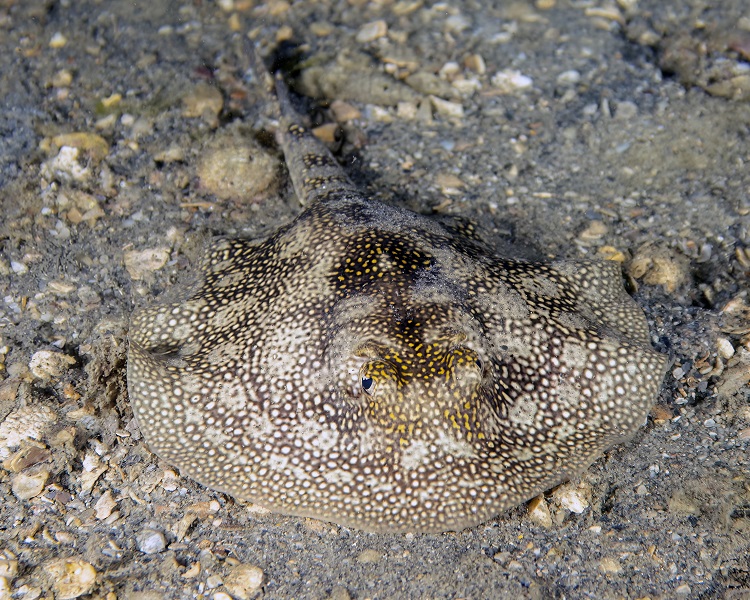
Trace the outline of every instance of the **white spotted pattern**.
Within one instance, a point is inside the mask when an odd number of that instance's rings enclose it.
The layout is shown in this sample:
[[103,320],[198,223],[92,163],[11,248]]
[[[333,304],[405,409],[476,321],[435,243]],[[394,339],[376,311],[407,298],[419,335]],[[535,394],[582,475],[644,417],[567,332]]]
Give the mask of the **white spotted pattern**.
[[374,531],[443,531],[475,525],[581,471],[605,449],[627,438],[643,423],[661,383],[666,358],[651,349],[645,317],[623,289],[617,264],[589,262],[533,263],[497,255],[469,225],[458,229],[367,198],[355,189],[333,159],[295,119],[282,92],[283,147],[295,186],[306,208],[294,222],[263,241],[223,240],[210,247],[201,270],[203,280],[178,303],[136,311],[131,321],[128,380],[131,401],[143,435],[152,451],[204,485],[288,514],[315,517]]

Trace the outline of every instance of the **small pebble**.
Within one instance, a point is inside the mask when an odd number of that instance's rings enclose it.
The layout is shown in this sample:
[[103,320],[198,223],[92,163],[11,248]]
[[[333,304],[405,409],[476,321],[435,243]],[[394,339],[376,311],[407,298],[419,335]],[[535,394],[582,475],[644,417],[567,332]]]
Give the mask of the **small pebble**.
[[109,96],[105,98],[101,99],[100,103],[102,107],[106,109],[110,109],[115,107],[121,103],[122,99],[122,94],[118,93],[114,93]]
[[628,12],[634,10],[637,6],[638,0],[616,0],[619,7],[624,10]]
[[439,77],[446,79],[451,80],[455,77],[461,72],[461,68],[457,62],[453,61],[448,61],[441,67],[438,73]]
[[219,137],[212,141],[200,156],[197,171],[202,189],[222,200],[250,200],[264,193],[270,193],[277,180],[278,159],[253,142],[230,135]]
[[248,513],[257,517],[261,517],[266,516],[272,514],[270,510],[260,505],[256,504],[249,504],[246,508]]
[[51,82],[54,87],[67,87],[71,85],[73,77],[71,70],[63,69],[54,74]]
[[182,98],[182,116],[189,118],[193,118],[204,117],[210,120],[215,119],[223,108],[223,98],[221,92],[216,88],[210,85],[204,83],[200,83],[188,94]]
[[397,105],[396,113],[399,118],[407,120],[411,120],[415,119],[417,115],[418,107],[415,102],[399,102]]
[[334,32],[334,28],[332,24],[326,21],[317,21],[310,24],[309,28],[311,32],[316,36],[320,37],[324,37],[329,35]]
[[116,124],[117,120],[117,113],[112,113],[95,121],[95,128],[98,130],[103,131],[112,129]]
[[311,129],[314,136],[326,144],[332,144],[336,142],[338,137],[340,134],[340,129],[337,123],[327,123]]
[[537,525],[547,528],[551,527],[553,523],[550,511],[543,495],[540,495],[530,501],[528,505],[527,513],[530,520]]
[[465,59],[464,64],[466,68],[470,70],[479,75],[482,75],[486,73],[486,64],[482,56],[478,54],[471,54]]
[[183,162],[185,159],[185,154],[184,149],[180,146],[174,145],[154,155],[154,161],[158,163],[162,163],[166,164],[176,162]]
[[395,16],[406,16],[423,7],[423,0],[400,0],[393,4],[391,10]]
[[56,560],[46,565],[45,570],[54,579],[53,586],[56,600],[70,600],[91,592],[96,582],[97,573],[92,565],[78,558],[71,557]]
[[599,108],[596,103],[589,103],[583,107],[582,112],[584,116],[590,117],[596,114]]
[[238,14],[236,12],[231,14],[228,20],[228,26],[231,32],[238,32],[242,30],[242,23]]
[[383,20],[377,20],[363,25],[358,32],[355,38],[358,43],[368,43],[385,36],[387,33],[388,28],[386,22]]
[[576,514],[581,514],[589,507],[589,503],[584,494],[583,490],[580,490],[571,484],[564,484],[556,489],[553,493],[553,498],[564,508]]
[[77,362],[74,357],[62,353],[43,350],[33,353],[29,365],[29,369],[34,376],[45,381],[49,381],[53,379],[58,378],[73,365]]
[[667,293],[672,293],[688,281],[689,273],[689,260],[685,257],[677,255],[672,249],[659,247],[647,244],[637,250],[627,269],[630,276],[636,279],[643,279],[643,282],[649,285],[661,285]]
[[441,172],[436,175],[435,182],[440,188],[442,193],[446,195],[456,195],[461,193],[461,191],[466,185],[460,178],[450,173]]
[[596,220],[592,220],[586,229],[579,234],[579,240],[585,243],[591,243],[599,240],[609,232],[608,228],[602,221]]
[[513,571],[518,572],[525,570],[524,569],[523,565],[518,561],[516,560],[512,560],[507,563],[507,567],[509,571]]
[[451,85],[464,97],[468,97],[482,88],[481,82],[475,77],[463,78],[465,77],[458,77],[452,81]]
[[224,578],[224,584],[226,588],[232,596],[239,600],[248,600],[254,596],[256,591],[263,585],[264,573],[262,569],[250,564],[239,564],[230,571],[228,575]]
[[182,573],[181,577],[188,580],[193,579],[199,576],[201,571],[201,567],[200,562],[194,562],[188,569],[188,570]]
[[14,558],[7,558],[14,555],[11,553],[7,553],[4,557],[0,558],[0,576],[5,578],[12,579],[16,577],[18,573],[18,560]]
[[612,246],[602,246],[597,249],[597,254],[601,256],[605,260],[609,260],[621,263],[624,263],[627,258],[623,252]]
[[11,483],[11,490],[16,497],[21,500],[28,500],[41,494],[49,478],[49,471],[43,470],[33,474],[19,473],[13,476]]
[[143,529],[136,537],[136,542],[140,551],[146,554],[156,554],[162,552],[166,547],[166,540],[164,536],[161,532],[151,529]]
[[379,562],[382,558],[381,553],[375,550],[371,549],[366,549],[359,554],[356,559],[358,563],[363,564],[374,564]]
[[623,25],[625,24],[622,14],[615,6],[606,6],[602,7],[594,6],[584,8],[584,13],[586,16],[593,17],[596,19],[602,19],[608,21],[613,21]]
[[109,143],[100,135],[87,132],[71,132],[71,133],[56,135],[50,141],[61,150],[65,147],[73,148],[83,152],[86,158],[90,159],[97,163],[104,159],[109,153]]
[[429,96],[436,113],[453,118],[463,118],[464,114],[464,107],[459,103],[444,100],[435,96]]
[[373,120],[385,123],[389,123],[393,121],[393,117],[391,112],[387,109],[376,105],[369,105],[367,108],[368,117]]
[[180,483],[179,479],[179,475],[174,471],[170,469],[165,469],[163,473],[163,477],[160,482],[161,486],[165,491],[172,492],[177,490]]
[[601,559],[599,563],[599,568],[603,573],[610,574],[615,574],[620,572],[622,568],[618,560],[612,558],[606,557]]
[[64,145],[59,150],[57,155],[50,160],[42,164],[41,173],[44,177],[51,179],[59,179],[63,181],[70,181],[83,182],[89,179],[91,174],[90,170],[81,165],[78,160],[80,152],[78,148]]
[[107,490],[97,501],[94,506],[97,519],[104,520],[108,518],[112,513],[113,509],[117,506],[117,502],[112,496],[111,490]]
[[557,84],[563,86],[568,87],[573,86],[580,82],[581,78],[581,74],[576,70],[569,70],[561,73],[557,78]]
[[15,274],[20,275],[26,274],[29,270],[26,264],[22,262],[18,261],[11,260],[10,265],[11,269]]
[[282,25],[276,33],[275,38],[277,43],[288,41],[292,39],[294,35],[293,29],[288,25]]
[[271,0],[268,4],[268,12],[270,16],[278,17],[284,15],[291,8],[291,4],[286,0]]
[[457,34],[471,27],[471,22],[466,16],[459,14],[449,16],[445,21],[443,30],[449,33]]
[[351,600],[351,596],[349,592],[346,587],[340,586],[334,586],[331,591],[331,593],[327,600]]
[[524,75],[518,71],[509,69],[496,73],[491,79],[491,85],[501,93],[508,94],[530,88],[533,84],[533,80],[529,77]]
[[5,417],[0,424],[0,459],[4,460],[10,458],[12,451],[20,446],[26,440],[40,440],[50,425],[57,421],[57,414],[48,407],[33,404],[24,406],[15,410]]
[[638,113],[638,108],[636,104],[629,101],[617,102],[615,113],[615,118],[622,120],[628,120],[632,119],[636,117]]
[[158,247],[137,251],[133,250],[125,252],[123,257],[125,266],[132,279],[137,281],[143,279],[147,274],[160,269],[165,266],[170,256],[170,249],[166,247]]
[[340,123],[352,121],[361,118],[361,112],[357,108],[350,104],[341,100],[335,100],[330,104],[330,109],[336,121]]
[[54,33],[49,42],[49,47],[55,49],[63,48],[67,43],[67,38],[59,32]]
[[720,357],[727,360],[733,357],[735,353],[735,350],[730,340],[726,338],[721,337],[716,340],[717,345],[717,349]]

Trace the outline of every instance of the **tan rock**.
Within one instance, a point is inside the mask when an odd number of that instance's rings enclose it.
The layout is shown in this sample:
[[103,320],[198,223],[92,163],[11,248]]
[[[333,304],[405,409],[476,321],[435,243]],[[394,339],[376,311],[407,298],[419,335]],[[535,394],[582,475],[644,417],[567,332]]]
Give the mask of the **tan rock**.
[[467,56],[464,62],[465,67],[470,70],[479,75],[484,75],[486,72],[486,64],[482,56],[478,54],[472,54]]
[[435,96],[430,96],[430,100],[437,114],[453,118],[463,118],[464,114],[464,110],[462,104],[444,100]]
[[367,549],[359,553],[356,559],[358,563],[363,564],[374,564],[379,562],[382,557],[381,553],[375,550],[371,549]]
[[117,505],[117,501],[113,498],[110,490],[107,490],[97,501],[94,506],[97,519],[102,520],[106,519],[111,515],[113,510]]
[[689,274],[689,266],[687,258],[678,255],[670,249],[658,247],[654,245],[648,244],[639,248],[627,267],[628,274],[636,279],[642,279],[647,285],[661,285],[667,293],[672,293],[687,282]]
[[67,43],[67,38],[60,32],[55,32],[51,38],[48,44],[50,48],[57,49],[63,48]]
[[552,494],[553,500],[563,508],[573,513],[580,514],[584,512],[590,505],[591,490],[589,486],[585,484],[576,485],[570,482],[560,486],[554,490]]
[[0,554],[0,577],[4,577],[11,580],[17,576],[18,572],[18,561],[10,551],[7,550]]
[[264,580],[264,572],[259,567],[249,564],[239,564],[230,571],[228,575],[224,578],[224,585],[231,595],[239,600],[248,600],[254,597],[261,587]]
[[26,405],[11,412],[0,425],[0,459],[4,460],[10,457],[13,450],[19,447],[25,440],[40,440],[46,431],[48,426],[57,420],[57,414],[51,409],[41,405]]
[[361,118],[361,112],[354,106],[346,102],[340,100],[336,100],[331,103],[330,108],[336,121],[339,122],[346,122]]
[[327,123],[311,129],[314,136],[325,143],[330,144],[336,142],[339,132],[339,126],[335,123]]
[[23,472],[17,474],[12,478],[11,487],[13,493],[19,500],[28,500],[41,494],[49,478],[49,471],[42,470],[35,473],[28,474]]
[[534,524],[547,528],[551,527],[553,522],[549,508],[545,500],[543,495],[540,495],[530,501],[527,508],[527,514],[529,518]]
[[205,83],[199,83],[192,91],[183,97],[182,104],[182,116],[192,118],[202,117],[215,119],[223,108],[223,98],[221,92],[216,88]]
[[610,557],[605,557],[600,560],[599,564],[599,568],[603,573],[610,574],[615,574],[621,572],[622,568],[618,560]]
[[197,170],[202,189],[222,200],[233,199],[253,199],[261,194],[270,192],[277,181],[279,164],[278,160],[258,145],[246,139],[233,136],[223,136],[210,144],[204,151],[200,159]]
[[387,35],[388,28],[386,22],[383,20],[377,20],[363,25],[358,32],[355,38],[358,43],[369,43]]
[[532,87],[534,81],[529,77],[516,70],[509,69],[499,72],[494,75],[491,80],[491,84],[502,94],[511,94],[517,91],[521,91]]
[[45,570],[53,579],[53,586],[56,600],[70,600],[91,592],[96,582],[97,573],[92,565],[78,558],[71,557],[56,560],[46,565]]
[[33,354],[29,363],[29,369],[34,376],[45,381],[49,381],[58,378],[76,362],[74,357],[59,352],[55,352],[44,350],[40,350]]
[[59,148],[68,147],[75,148],[85,153],[86,157],[95,162],[99,162],[105,158],[109,153],[109,143],[102,137],[96,134],[85,132],[73,132],[54,136],[51,140],[53,144]]
[[124,253],[124,262],[126,269],[133,280],[142,280],[147,274],[160,269],[166,264],[170,256],[170,249],[166,247],[158,247],[138,251],[132,250]]

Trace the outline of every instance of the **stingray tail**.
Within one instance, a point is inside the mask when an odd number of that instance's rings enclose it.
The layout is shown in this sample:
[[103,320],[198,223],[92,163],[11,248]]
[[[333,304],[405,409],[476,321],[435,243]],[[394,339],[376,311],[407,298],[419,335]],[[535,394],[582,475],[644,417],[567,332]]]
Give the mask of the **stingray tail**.
[[[298,199],[303,206],[358,193],[356,188],[328,149],[302,122],[301,118],[292,105],[289,92],[281,74],[278,73],[272,78],[251,41],[246,39],[245,44],[245,51],[251,63],[251,68],[269,93],[269,98],[273,98],[279,114],[279,126],[277,138],[283,152]],[[270,92],[274,88],[275,94]]]

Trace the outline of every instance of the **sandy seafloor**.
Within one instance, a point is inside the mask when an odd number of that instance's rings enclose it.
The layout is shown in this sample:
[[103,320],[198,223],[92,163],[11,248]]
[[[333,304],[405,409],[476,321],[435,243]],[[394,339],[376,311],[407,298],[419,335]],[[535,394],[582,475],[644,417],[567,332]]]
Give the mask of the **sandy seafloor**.
[[[315,598],[750,598],[750,446],[748,282],[750,247],[750,7],[742,0],[495,2],[449,1],[215,2],[48,2],[0,1],[0,357],[0,460],[0,598],[186,598],[216,597]],[[583,503],[575,513],[562,506],[560,492],[546,494],[541,518],[531,519],[525,505],[459,533],[375,535],[322,522],[267,514],[181,477],[148,451],[133,420],[124,384],[128,315],[186,276],[211,236],[257,236],[291,219],[300,209],[282,168],[267,180],[221,182],[212,163],[219,148],[238,154],[242,174],[253,151],[276,158],[269,108],[258,88],[244,81],[234,39],[249,32],[265,51],[281,39],[302,44],[303,69],[325,66],[346,134],[341,150],[350,174],[375,196],[421,211],[466,215],[548,256],[619,259],[652,328],[654,345],[674,360],[649,421],[630,442],[609,451],[566,489]],[[246,594],[222,585],[239,563],[263,570],[262,587]],[[320,122],[333,122],[325,101],[302,105]],[[385,72],[397,76],[403,85],[377,83]],[[242,145],[250,137],[265,142],[263,151]],[[425,101],[428,90],[454,105]]]

